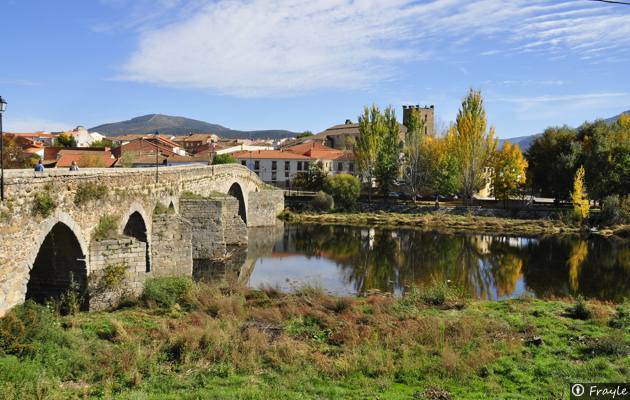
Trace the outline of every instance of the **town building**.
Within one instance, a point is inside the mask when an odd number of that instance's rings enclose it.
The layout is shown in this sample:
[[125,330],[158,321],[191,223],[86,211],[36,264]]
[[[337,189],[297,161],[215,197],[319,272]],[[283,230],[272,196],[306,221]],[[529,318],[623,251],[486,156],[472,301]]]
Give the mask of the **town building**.
[[45,147],[43,163],[47,168],[69,168],[73,161],[81,168],[108,168],[113,166],[116,161],[116,159],[112,153],[110,148],[90,148],[68,147]]
[[191,154],[196,154],[202,147],[206,148],[208,144],[217,142],[219,138],[216,134],[212,134],[190,133],[192,134],[181,136],[176,136],[171,139],[187,152]]

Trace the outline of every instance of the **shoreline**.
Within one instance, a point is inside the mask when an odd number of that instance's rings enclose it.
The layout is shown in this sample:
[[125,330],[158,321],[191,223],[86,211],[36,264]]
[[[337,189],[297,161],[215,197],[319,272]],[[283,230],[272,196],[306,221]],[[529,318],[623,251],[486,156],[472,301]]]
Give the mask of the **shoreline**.
[[580,227],[566,225],[561,220],[543,219],[521,219],[468,215],[456,215],[437,212],[417,214],[405,213],[383,212],[318,213],[310,212],[297,212],[285,210],[279,217],[283,221],[291,223],[310,223],[347,225],[368,227],[375,226],[393,228],[400,228],[404,227],[450,233],[478,233],[514,236],[574,235],[579,236],[594,236],[613,237],[623,240],[627,240],[630,226],[624,225],[604,228],[595,232],[587,231]]

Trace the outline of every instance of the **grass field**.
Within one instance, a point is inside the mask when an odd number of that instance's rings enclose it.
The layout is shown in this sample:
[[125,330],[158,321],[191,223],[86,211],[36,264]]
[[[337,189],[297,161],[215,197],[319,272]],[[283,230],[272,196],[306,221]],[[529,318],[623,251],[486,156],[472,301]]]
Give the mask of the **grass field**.
[[67,399],[72,398],[171,399],[411,399],[568,398],[568,383],[574,381],[599,382],[630,382],[630,303],[616,304],[567,300],[545,301],[526,298],[499,302],[474,301],[463,297],[460,291],[443,284],[413,290],[401,300],[380,294],[362,298],[335,298],[316,288],[307,287],[288,295],[271,288],[256,290],[230,286],[195,284],[187,278],[164,278],[148,281],[142,298],[128,301],[125,307],[110,311],[57,316],[49,308],[31,303],[14,308],[0,320],[0,392],[4,399]]

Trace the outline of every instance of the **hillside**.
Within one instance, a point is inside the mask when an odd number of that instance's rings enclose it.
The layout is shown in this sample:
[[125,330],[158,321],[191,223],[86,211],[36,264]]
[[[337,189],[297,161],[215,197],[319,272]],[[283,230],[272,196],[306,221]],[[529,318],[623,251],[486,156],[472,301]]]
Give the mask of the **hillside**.
[[[499,139],[499,148],[501,148],[506,140],[508,140],[513,144],[518,144],[522,152],[527,151],[537,137],[538,137],[542,134],[541,133],[537,134],[530,135],[504,139]],[[630,110],[628,110],[612,117],[603,120],[608,124],[612,124],[616,122],[622,114],[630,114]]]
[[104,124],[90,128],[89,131],[98,132],[107,136],[117,136],[127,134],[133,134],[152,133],[158,131],[163,134],[178,135],[182,135],[190,133],[213,133],[225,138],[242,138],[263,139],[273,139],[289,137],[294,137],[297,133],[285,130],[267,130],[243,131],[230,129],[220,125],[183,117],[163,115],[161,114],[150,114],[123,121]]

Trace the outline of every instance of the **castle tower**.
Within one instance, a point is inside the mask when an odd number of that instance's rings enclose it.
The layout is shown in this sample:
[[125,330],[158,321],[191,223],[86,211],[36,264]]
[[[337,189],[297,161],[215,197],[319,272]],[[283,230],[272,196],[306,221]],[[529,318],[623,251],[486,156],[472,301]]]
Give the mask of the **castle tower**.
[[403,125],[408,126],[409,119],[411,114],[415,110],[419,112],[421,120],[423,120],[425,124],[425,135],[434,135],[434,105],[420,107],[420,105],[403,105]]

